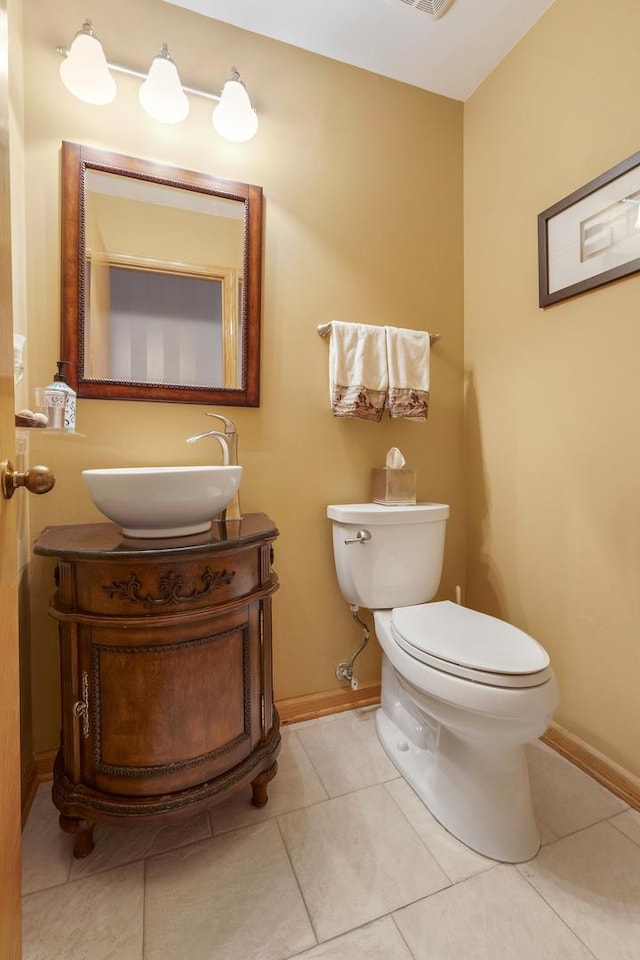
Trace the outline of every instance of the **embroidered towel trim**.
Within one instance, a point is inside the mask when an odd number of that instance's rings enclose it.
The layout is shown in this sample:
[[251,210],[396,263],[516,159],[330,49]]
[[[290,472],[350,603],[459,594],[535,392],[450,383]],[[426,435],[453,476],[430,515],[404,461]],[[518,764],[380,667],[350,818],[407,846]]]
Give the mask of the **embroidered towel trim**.
[[387,406],[390,417],[417,420],[426,420],[428,415],[430,380],[430,336],[428,332],[391,327],[386,327],[387,360],[389,380]]
[[330,403],[335,417],[352,417],[364,420],[379,421],[385,407],[388,385],[386,335],[384,327],[332,321],[329,355],[329,379]]

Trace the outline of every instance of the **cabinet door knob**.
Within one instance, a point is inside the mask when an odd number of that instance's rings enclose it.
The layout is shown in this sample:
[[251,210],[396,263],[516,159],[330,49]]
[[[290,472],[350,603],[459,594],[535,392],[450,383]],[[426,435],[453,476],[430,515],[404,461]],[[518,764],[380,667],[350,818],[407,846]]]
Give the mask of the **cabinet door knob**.
[[5,499],[10,499],[17,488],[23,485],[30,492],[36,494],[43,494],[49,492],[55,484],[55,473],[49,468],[42,465],[37,465],[24,472],[17,472],[9,460],[4,460],[0,465],[0,477],[3,495]]

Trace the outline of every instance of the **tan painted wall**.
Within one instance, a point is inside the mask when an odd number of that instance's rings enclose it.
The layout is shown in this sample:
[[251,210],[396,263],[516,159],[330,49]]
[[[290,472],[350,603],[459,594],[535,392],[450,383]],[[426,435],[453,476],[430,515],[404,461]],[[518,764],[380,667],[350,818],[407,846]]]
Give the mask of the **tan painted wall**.
[[557,721],[633,773],[640,774],[640,713],[637,708],[640,677],[640,451],[639,432],[640,274],[542,310],[538,308],[536,214],[640,149],[637,96],[640,85],[640,6],[636,0],[558,0],[465,105],[465,315],[467,518],[467,603],[507,618],[536,636],[550,652],[562,689]]
[[[450,502],[452,509],[441,595],[451,597],[463,576],[462,161],[462,105],[185,12],[157,0],[111,0],[90,5],[95,27],[110,57],[144,70],[165,39],[186,83],[209,89],[222,83],[231,64],[238,65],[260,112],[260,133],[249,145],[228,145],[212,131],[209,104],[192,99],[192,116],[178,128],[152,122],[138,107],[136,81],[119,77],[120,96],[113,105],[95,109],[72,98],[59,83],[57,45],[70,42],[88,12],[81,0],[31,0],[25,7],[26,55],[30,381],[34,386],[51,380],[59,343],[59,145],[63,138],[263,186],[265,199],[262,389],[260,409],[226,408],[239,427],[241,460],[245,468],[241,498],[243,511],[266,511],[280,527],[275,559],[282,586],[275,603],[275,697],[285,698],[336,688],[335,667],[361,640],[335,582],[326,504],[369,499],[369,468],[382,464],[388,447],[398,445],[418,474],[419,497]],[[38,435],[32,439],[32,461],[49,463],[59,475],[55,491],[31,504],[33,533],[49,524],[101,520],[81,486],[81,469],[111,465],[202,462],[210,454],[203,445],[185,446],[185,438],[205,426],[203,406],[80,400],[77,428],[88,436],[84,441],[60,441]],[[333,319],[395,324],[441,332],[432,367],[432,410],[427,424],[334,420],[327,406],[327,344],[316,335],[316,325]],[[58,738],[58,673],[56,629],[45,612],[52,585],[52,564],[41,560],[32,564],[34,741],[36,752],[53,748]],[[357,663],[361,681],[379,676],[379,656],[374,642]]]

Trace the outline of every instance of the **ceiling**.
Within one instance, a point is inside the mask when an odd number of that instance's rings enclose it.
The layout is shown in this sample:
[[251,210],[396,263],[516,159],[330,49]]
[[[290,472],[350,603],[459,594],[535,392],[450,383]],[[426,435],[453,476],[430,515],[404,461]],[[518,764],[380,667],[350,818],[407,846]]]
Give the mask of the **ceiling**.
[[552,4],[554,0],[455,0],[440,19],[436,19],[410,5],[414,0],[163,0],[170,3],[236,26],[445,96],[464,101]]

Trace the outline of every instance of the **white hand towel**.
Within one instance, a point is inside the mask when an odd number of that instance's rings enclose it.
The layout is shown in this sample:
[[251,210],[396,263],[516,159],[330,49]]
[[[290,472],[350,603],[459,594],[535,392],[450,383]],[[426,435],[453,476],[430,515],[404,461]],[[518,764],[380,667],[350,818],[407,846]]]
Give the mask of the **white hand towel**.
[[335,416],[377,421],[381,419],[385,404],[388,382],[385,328],[371,325],[333,321],[331,327],[329,358],[329,382],[331,407]]
[[428,332],[390,327],[386,328],[389,387],[387,404],[390,417],[417,420],[427,420],[429,405],[430,373],[430,337]]

